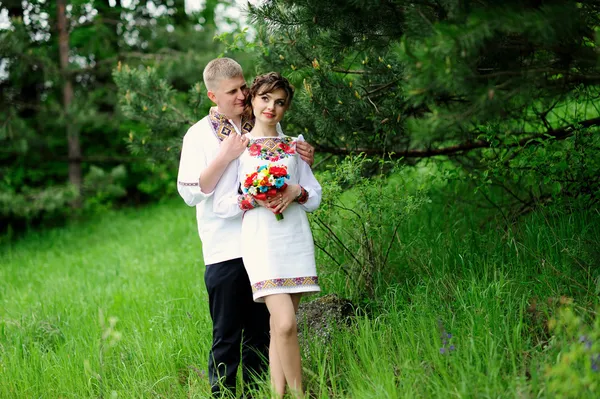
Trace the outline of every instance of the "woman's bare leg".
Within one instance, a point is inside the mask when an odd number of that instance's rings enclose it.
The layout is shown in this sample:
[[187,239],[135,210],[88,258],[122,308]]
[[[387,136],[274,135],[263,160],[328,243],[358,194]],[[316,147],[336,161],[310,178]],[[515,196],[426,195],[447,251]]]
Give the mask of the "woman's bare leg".
[[[301,294],[276,294],[265,297],[265,301],[271,315],[271,350],[274,346],[274,353],[270,352],[270,362],[275,355],[279,361],[279,365],[282,372],[293,396],[297,398],[302,397],[302,380],[300,352],[297,333],[296,312],[301,298]],[[281,385],[279,380],[275,380],[274,386],[278,394],[283,395],[284,392],[280,391]]]
[[270,326],[271,336],[269,348],[269,357],[270,375],[271,383],[272,387],[276,394],[275,398],[282,398],[285,392],[286,382],[285,377],[279,357],[275,343],[274,334],[273,319],[271,316],[270,322]]

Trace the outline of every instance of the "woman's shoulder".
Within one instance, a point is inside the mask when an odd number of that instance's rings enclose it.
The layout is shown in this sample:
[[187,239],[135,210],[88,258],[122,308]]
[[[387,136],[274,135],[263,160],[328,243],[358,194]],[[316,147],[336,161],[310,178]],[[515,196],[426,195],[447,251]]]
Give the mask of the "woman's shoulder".
[[285,135],[280,135],[279,138],[281,141],[288,142],[294,142],[298,140],[298,137],[296,137]]
[[305,141],[305,140],[302,134],[298,135],[297,137],[291,136],[281,133],[280,132],[279,138],[286,141],[293,142]]
[[302,134],[301,134],[298,136],[297,137],[285,135],[286,134],[282,134],[278,137],[284,138],[288,140],[296,142],[297,141],[305,141],[305,140]]

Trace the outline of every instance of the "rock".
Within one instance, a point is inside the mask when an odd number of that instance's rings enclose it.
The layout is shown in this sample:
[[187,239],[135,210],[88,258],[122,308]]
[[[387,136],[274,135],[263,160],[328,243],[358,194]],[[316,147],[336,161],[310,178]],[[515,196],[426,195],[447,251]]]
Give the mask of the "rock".
[[316,342],[321,345],[326,345],[330,343],[332,334],[342,326],[349,326],[353,317],[355,316],[355,307],[349,300],[341,298],[335,294],[329,294],[312,301],[300,304],[297,316],[298,328],[298,334],[302,352],[307,356],[309,351],[309,342]]

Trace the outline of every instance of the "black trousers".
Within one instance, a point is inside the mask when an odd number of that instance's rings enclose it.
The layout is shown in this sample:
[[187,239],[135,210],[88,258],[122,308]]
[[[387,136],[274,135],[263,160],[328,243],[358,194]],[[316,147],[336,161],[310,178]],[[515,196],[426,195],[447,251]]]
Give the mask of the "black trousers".
[[209,299],[210,314],[213,324],[213,334],[212,347],[209,355],[208,370],[209,379],[213,396],[219,397],[224,390],[229,390],[235,398],[236,382],[236,376],[241,357],[244,386],[252,385],[254,377],[268,371],[269,321],[269,313],[266,305],[253,302],[251,286],[241,258],[239,258],[206,266],[204,277]]

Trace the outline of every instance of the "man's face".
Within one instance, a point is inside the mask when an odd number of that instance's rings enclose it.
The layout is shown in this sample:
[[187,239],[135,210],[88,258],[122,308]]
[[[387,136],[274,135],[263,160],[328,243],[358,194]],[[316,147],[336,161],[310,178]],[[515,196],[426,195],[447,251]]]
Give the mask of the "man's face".
[[229,79],[224,79],[218,82],[216,89],[208,91],[208,97],[217,105],[219,112],[231,119],[232,118],[238,117],[244,112],[244,102],[247,90],[245,79],[242,76]]

